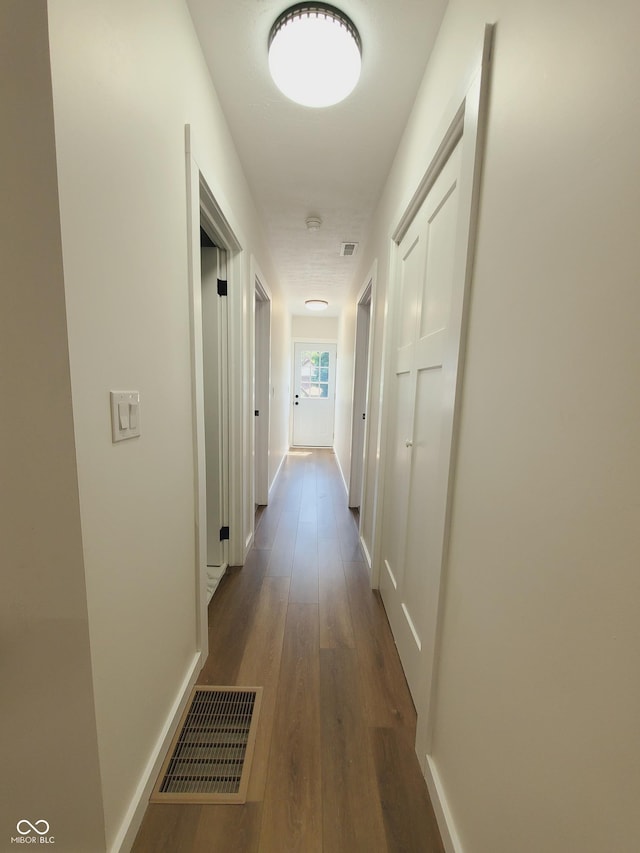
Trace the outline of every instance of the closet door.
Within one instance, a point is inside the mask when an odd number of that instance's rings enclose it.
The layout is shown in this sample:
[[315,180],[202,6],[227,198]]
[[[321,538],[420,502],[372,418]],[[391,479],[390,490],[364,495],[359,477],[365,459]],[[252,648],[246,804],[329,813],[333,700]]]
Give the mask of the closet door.
[[[459,143],[445,164],[399,246],[399,265],[394,296],[396,311],[392,357],[394,361],[391,399],[392,413],[388,439],[383,512],[381,592],[411,692],[419,712],[423,706],[425,685],[432,673],[452,437],[443,428],[455,397],[455,373],[445,370],[447,353],[459,352],[461,319],[451,323],[454,281],[461,147]],[[454,286],[464,289],[464,280]]]

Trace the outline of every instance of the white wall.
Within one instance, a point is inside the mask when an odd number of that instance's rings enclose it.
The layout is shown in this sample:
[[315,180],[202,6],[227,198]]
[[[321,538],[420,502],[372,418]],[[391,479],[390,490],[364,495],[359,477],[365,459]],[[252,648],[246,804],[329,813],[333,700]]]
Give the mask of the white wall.
[[[425,153],[444,108],[475,62],[484,21],[498,22],[468,343],[432,755],[465,853],[628,853],[637,849],[640,832],[640,758],[639,601],[640,506],[636,492],[640,473],[638,376],[640,364],[637,232],[640,219],[640,173],[638,166],[640,55],[637,50],[640,6],[623,0],[612,4],[518,0],[451,0],[409,125],[376,216],[376,237],[362,258],[362,274],[377,256],[382,296],[388,277],[388,235],[426,167]],[[381,335],[374,366],[379,380]],[[376,322],[382,331],[382,298]]]
[[[189,122],[198,147],[199,164],[219,204],[238,231],[246,256],[247,305],[254,298],[248,258],[253,253],[274,294],[274,340],[287,328],[277,304],[277,285],[260,231],[256,212],[183,0],[92,0],[58,0],[50,5],[51,52],[72,389],[97,722],[107,840],[112,845],[148,759],[196,654],[194,495],[184,127]],[[110,389],[138,390],[141,395],[141,438],[112,445],[107,397]],[[276,416],[273,446],[280,452],[284,442]]]
[[338,334],[338,317],[330,317],[295,315],[292,318],[292,337],[299,338],[316,339],[330,341],[337,340]]
[[3,589],[0,596],[2,761],[4,781],[0,798],[0,849],[9,850],[20,820],[47,821],[60,849],[73,853],[104,849],[104,833],[89,646],[89,636],[74,445],[56,171],[46,3],[5,0],[0,7],[0,78],[2,82],[2,132],[0,138],[1,225],[0,392],[0,563]]
[[[594,3],[520,0],[451,0],[408,130],[377,213],[374,239],[363,256],[357,288],[376,257],[379,261],[376,370],[379,377],[390,226],[427,166],[423,152],[447,101],[467,73],[485,19],[498,23],[454,508],[433,754],[466,853],[588,853],[635,850],[640,835],[637,720],[640,716],[638,588],[639,371],[636,234],[640,213],[638,55],[635,45],[640,9],[622,0],[605,9]],[[20,819],[4,811],[48,805],[77,850],[100,849],[102,831],[90,677],[92,665],[107,841],[111,843],[195,649],[193,496],[183,127],[189,121],[203,144],[215,191],[229,204],[273,291],[275,285],[251,200],[182,2],[57,0],[49,6],[63,251],[80,511],[69,422],[69,386],[56,218],[42,5],[6,0],[11,36],[0,53],[4,80],[18,74],[3,120],[20,141],[1,157],[9,190],[8,311],[2,313],[3,362],[12,364],[8,398],[24,415],[27,431],[6,427],[3,481],[25,484],[2,492],[3,564],[15,567],[5,599],[16,664],[7,675],[10,720],[19,723],[9,767],[28,737],[48,758],[38,766],[39,799],[24,790],[3,801],[3,826]],[[111,446],[107,394],[113,387],[141,390],[143,435],[137,441]],[[32,674],[56,674],[45,686],[70,779],[54,788],[55,740],[36,738]],[[272,425],[288,422],[288,379],[281,371]],[[289,328],[286,313],[275,304],[273,340]],[[79,749],[66,750],[72,719]],[[44,236],[38,253],[30,251],[34,232]],[[84,601],[82,562],[86,570],[88,608]],[[87,653],[87,612],[91,639],[91,665]],[[34,197],[43,205],[34,224]],[[285,452],[282,434],[271,446]]]

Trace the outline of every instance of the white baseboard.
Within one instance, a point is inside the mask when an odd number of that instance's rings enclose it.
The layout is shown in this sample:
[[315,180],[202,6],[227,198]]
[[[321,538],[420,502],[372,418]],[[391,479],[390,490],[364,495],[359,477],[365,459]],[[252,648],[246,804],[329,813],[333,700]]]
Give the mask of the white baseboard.
[[255,524],[253,521],[251,529],[245,541],[244,552],[244,559],[246,562],[246,558],[253,544],[255,533]]
[[207,606],[208,606],[218,586],[228,567],[228,563],[225,563],[218,567],[207,566]]
[[340,473],[347,497],[348,498],[349,493],[349,489],[347,483],[338,455],[335,451],[335,448],[333,448],[334,454],[335,459]]
[[155,744],[121,826],[110,848],[110,853],[127,853],[131,850],[145,813],[150,795],[178,724],[187,702],[191,690],[196,681],[201,668],[201,652],[197,652],[188,668],[186,675],[173,703],[159,737]]
[[359,539],[360,545],[365,558],[366,564],[369,571],[370,577],[372,573],[372,562],[370,554],[364,538],[360,534]]
[[424,773],[431,800],[446,853],[465,853],[459,839],[436,766],[431,756],[427,755],[424,767]]
[[282,457],[273,478],[268,490],[268,499],[271,500],[272,494],[275,488],[277,480],[287,455],[286,453],[283,453]]

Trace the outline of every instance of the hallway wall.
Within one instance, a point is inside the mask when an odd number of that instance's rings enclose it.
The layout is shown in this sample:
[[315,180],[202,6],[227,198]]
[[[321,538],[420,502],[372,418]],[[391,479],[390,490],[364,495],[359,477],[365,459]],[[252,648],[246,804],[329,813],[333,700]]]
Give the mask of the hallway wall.
[[[279,293],[253,203],[183,0],[92,0],[56,0],[49,8],[55,121],[73,406],[101,776],[108,847],[115,843],[155,743],[196,657],[195,603],[194,466],[186,215],[185,124],[191,125],[200,165],[217,200],[244,246],[245,306],[253,302],[249,257],[253,253],[274,295],[272,339],[278,340],[287,323],[278,307]],[[141,395],[141,438],[113,445],[110,432],[109,392],[135,388]],[[271,443],[278,454],[285,445],[276,413]]]
[[0,601],[0,656],[3,783],[0,788],[0,851],[11,850],[19,820],[47,821],[60,846],[69,851],[101,850],[105,844],[93,696],[88,623],[73,429],[56,166],[46,3],[4,0],[0,7],[0,78],[2,82],[2,132],[0,138],[2,305],[0,312],[0,396],[3,402],[0,423],[0,570],[2,578]]
[[[630,853],[640,836],[640,744],[636,733],[640,710],[640,640],[638,555],[640,551],[640,448],[638,443],[640,354],[637,231],[640,220],[640,172],[636,166],[640,124],[638,31],[640,7],[624,0],[612,4],[521,0],[451,0],[407,129],[376,216],[376,235],[361,259],[361,274],[378,258],[382,294],[388,281],[389,234],[426,168],[430,141],[445,107],[476,62],[484,22],[497,21],[487,141],[468,341],[432,753],[460,846],[467,853]],[[380,345],[373,365],[380,385]],[[382,332],[383,297],[375,323]]]
[[338,332],[338,317],[332,317],[293,315],[292,318],[292,338],[304,338],[324,340],[330,341],[337,340]]

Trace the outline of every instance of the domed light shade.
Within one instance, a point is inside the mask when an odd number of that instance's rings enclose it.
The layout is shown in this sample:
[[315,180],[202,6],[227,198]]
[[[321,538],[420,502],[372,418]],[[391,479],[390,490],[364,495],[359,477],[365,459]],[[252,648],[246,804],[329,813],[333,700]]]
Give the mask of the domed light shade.
[[344,100],[353,90],[359,79],[361,67],[361,41],[356,27],[346,15],[334,7],[324,3],[300,3],[285,10],[276,20],[271,29],[269,40],[269,69],[276,85],[290,99],[305,106],[314,107],[327,107]]
[[328,308],[328,303],[326,300],[318,299],[310,299],[305,301],[305,306],[308,310],[317,311],[322,311]]

